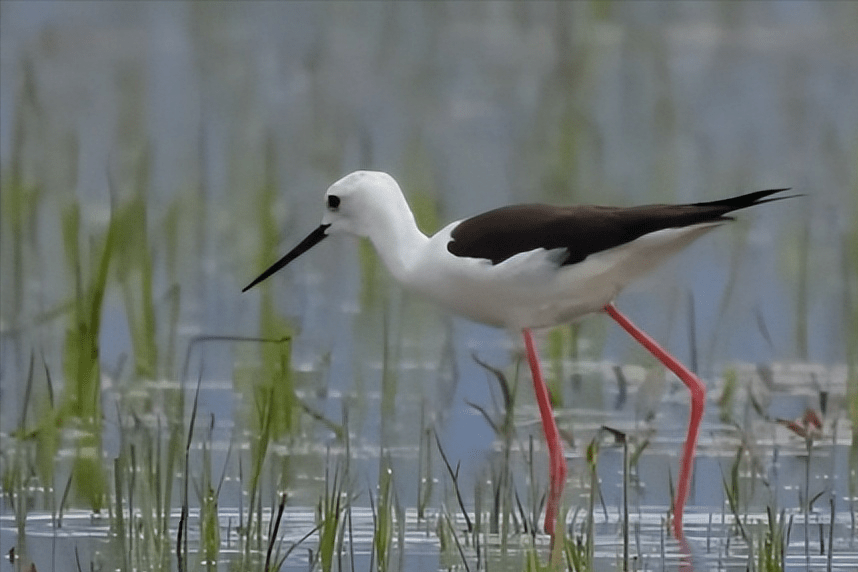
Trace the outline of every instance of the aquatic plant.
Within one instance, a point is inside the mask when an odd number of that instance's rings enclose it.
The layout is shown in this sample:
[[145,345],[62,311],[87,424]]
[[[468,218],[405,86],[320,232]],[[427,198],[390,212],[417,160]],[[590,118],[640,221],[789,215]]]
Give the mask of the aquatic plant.
[[343,501],[345,497],[342,490],[343,482],[341,478],[339,466],[336,466],[332,475],[327,467],[325,473],[325,493],[321,498],[317,507],[317,528],[319,537],[318,548],[318,558],[323,572],[330,572],[333,568],[334,556],[337,538],[341,533],[345,506]]

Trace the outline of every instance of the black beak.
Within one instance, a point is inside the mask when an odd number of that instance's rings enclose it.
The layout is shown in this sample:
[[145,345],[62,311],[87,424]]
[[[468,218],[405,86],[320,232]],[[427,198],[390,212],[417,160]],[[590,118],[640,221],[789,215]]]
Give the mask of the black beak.
[[272,265],[242,290],[243,293],[266,279],[317,244],[327,236],[326,231],[330,225],[322,224],[309,235],[288,253]]

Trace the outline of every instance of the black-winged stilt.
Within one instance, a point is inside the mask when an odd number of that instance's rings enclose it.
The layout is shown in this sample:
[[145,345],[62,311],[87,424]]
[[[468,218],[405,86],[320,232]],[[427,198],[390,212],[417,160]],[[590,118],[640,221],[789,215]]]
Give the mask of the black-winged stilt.
[[522,331],[549,454],[549,492],[543,529],[553,538],[559,503],[567,471],[560,440],[530,329],[567,323],[592,312],[604,311],[686,384],[691,393],[691,412],[674,504],[674,535],[682,540],[682,516],[691,476],[698,431],[704,411],[705,384],[616,309],[612,302],[623,287],[708,231],[732,219],[726,215],[732,211],[788,197],[771,197],[787,189],[764,190],[718,201],[677,205],[652,205],[633,207],[579,206],[563,207],[532,204],[503,207],[450,224],[429,238],[420,231],[397,182],[384,172],[356,171],[335,182],[326,192],[321,225],[288,253],[242,290],[249,290],[330,235],[345,233],[369,238],[389,271],[404,286],[423,294],[455,312],[480,322]]

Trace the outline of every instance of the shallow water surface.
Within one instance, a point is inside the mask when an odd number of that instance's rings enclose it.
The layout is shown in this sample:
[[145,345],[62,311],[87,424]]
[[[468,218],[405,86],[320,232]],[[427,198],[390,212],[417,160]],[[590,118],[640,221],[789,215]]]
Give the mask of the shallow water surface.
[[[397,176],[424,231],[499,205],[517,202],[631,204],[705,201],[765,188],[792,187],[801,197],[745,211],[621,294],[617,305],[699,374],[709,391],[684,525],[697,570],[854,570],[858,565],[856,526],[858,285],[858,4],[842,2],[664,3],[66,3],[0,2],[0,156],[2,191],[0,279],[0,547],[6,569],[39,571],[249,569],[307,570],[521,570],[549,560],[549,541],[540,531],[547,470],[542,434],[518,335],[449,317],[394,284],[368,245],[331,238],[249,294],[242,286],[318,225],[324,188],[352,169],[381,169]],[[592,570],[670,570],[682,567],[684,554],[668,533],[672,492],[688,414],[688,393],[604,315],[537,335],[570,467],[565,496],[568,562],[592,549]]]

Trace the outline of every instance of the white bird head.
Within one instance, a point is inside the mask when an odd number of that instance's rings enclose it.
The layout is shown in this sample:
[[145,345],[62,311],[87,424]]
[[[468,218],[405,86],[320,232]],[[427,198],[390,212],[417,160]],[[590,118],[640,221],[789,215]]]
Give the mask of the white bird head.
[[328,236],[335,234],[350,234],[362,237],[378,237],[389,229],[391,220],[413,221],[413,216],[397,182],[387,173],[375,171],[356,171],[345,176],[330,186],[326,192],[324,199],[324,210],[321,225],[289,252],[276,262],[241,291],[246,291],[275,273]]
[[325,195],[325,211],[322,218],[322,226],[326,226],[326,235],[346,233],[366,238],[376,232],[380,225],[392,215],[403,216],[403,211],[410,216],[410,210],[396,181],[387,173],[376,171],[356,171],[345,176],[330,186]]

